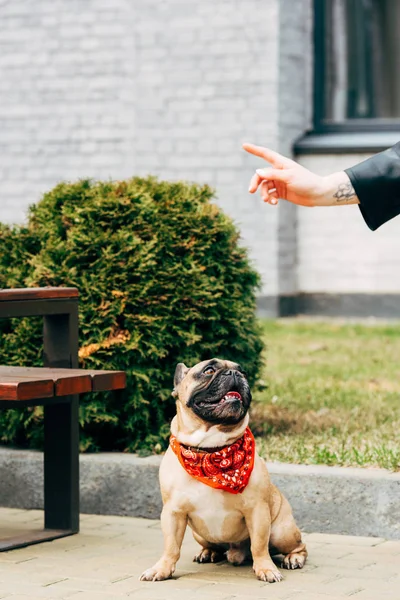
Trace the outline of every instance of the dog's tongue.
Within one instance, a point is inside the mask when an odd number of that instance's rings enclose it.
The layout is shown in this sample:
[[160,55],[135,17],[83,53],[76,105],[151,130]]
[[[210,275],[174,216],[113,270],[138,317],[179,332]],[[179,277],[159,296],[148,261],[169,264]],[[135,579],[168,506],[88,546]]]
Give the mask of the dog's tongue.
[[231,391],[226,394],[224,398],[227,399],[237,399],[241,400],[241,394],[235,391]]

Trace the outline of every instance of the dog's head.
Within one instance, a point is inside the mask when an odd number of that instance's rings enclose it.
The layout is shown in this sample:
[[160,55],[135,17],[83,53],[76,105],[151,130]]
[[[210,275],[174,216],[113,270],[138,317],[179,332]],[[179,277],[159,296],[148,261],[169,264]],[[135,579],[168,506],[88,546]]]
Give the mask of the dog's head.
[[247,413],[251,402],[251,391],[244,372],[238,364],[229,361],[218,359],[211,359],[199,363],[191,368],[186,367],[182,362],[177,365],[174,378],[174,389],[173,394],[185,410],[191,411],[199,418],[208,424],[234,425],[243,420]]

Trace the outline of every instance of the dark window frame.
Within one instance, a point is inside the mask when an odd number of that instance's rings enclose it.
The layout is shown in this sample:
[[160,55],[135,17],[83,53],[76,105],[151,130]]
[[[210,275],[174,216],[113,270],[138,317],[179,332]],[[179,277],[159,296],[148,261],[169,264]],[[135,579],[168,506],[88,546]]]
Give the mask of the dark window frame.
[[340,123],[335,123],[324,120],[325,85],[325,57],[326,53],[325,40],[326,8],[326,0],[313,0],[313,16],[314,20],[313,43],[314,57],[313,80],[313,133],[321,134],[340,133],[383,132],[400,131],[400,119],[381,119],[377,118],[355,119],[348,119]]

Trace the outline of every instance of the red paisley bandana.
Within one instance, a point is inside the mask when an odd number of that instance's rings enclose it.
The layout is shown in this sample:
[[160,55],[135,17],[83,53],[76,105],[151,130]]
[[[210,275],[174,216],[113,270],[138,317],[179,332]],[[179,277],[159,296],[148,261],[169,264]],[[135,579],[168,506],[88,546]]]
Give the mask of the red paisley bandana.
[[234,494],[242,493],[247,485],[254,466],[255,452],[255,440],[249,428],[247,428],[243,436],[232,444],[213,452],[209,452],[185,446],[179,443],[174,436],[170,436],[170,446],[178,458],[181,464],[188,474],[207,485]]

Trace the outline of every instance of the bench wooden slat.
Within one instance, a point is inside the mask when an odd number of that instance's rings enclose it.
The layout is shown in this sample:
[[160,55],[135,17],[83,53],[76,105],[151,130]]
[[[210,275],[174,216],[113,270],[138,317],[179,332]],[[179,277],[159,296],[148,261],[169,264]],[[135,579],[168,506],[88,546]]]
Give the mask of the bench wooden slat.
[[43,379],[20,380],[11,376],[9,377],[2,377],[0,380],[0,400],[17,401],[30,400],[40,398],[50,398],[54,396],[54,380],[41,378]]
[[85,393],[93,391],[93,384],[91,376],[82,370],[62,369],[12,367],[4,366],[0,366],[0,382],[11,377],[26,384],[42,379],[48,379],[52,380],[53,386],[53,392],[52,396],[61,396]]
[[9,377],[11,376],[22,379],[43,378],[47,377],[55,381],[64,377],[69,378],[76,376],[83,376],[88,374],[84,371],[85,370],[41,367],[20,367],[0,365],[0,382],[3,377]]
[[78,288],[58,287],[48,287],[46,288],[28,288],[0,289],[0,301],[16,301],[41,299],[45,300],[54,299],[65,299],[78,298],[79,296]]
[[[111,371],[76,369],[54,369],[42,367],[22,367],[0,366],[0,400],[22,400],[79,394],[86,392],[124,389],[126,385],[126,376],[124,372],[118,371]],[[42,383],[47,385],[39,387]],[[51,383],[51,390],[48,388]]]
[[88,370],[92,378],[93,386],[93,391],[104,391],[124,389],[126,388],[126,373],[121,371],[94,371]]
[[55,396],[61,396],[85,393],[86,392],[91,392],[93,388],[92,383],[92,378],[88,375],[84,375],[82,374],[78,376],[67,377],[63,376],[58,378],[54,380],[55,386]]

